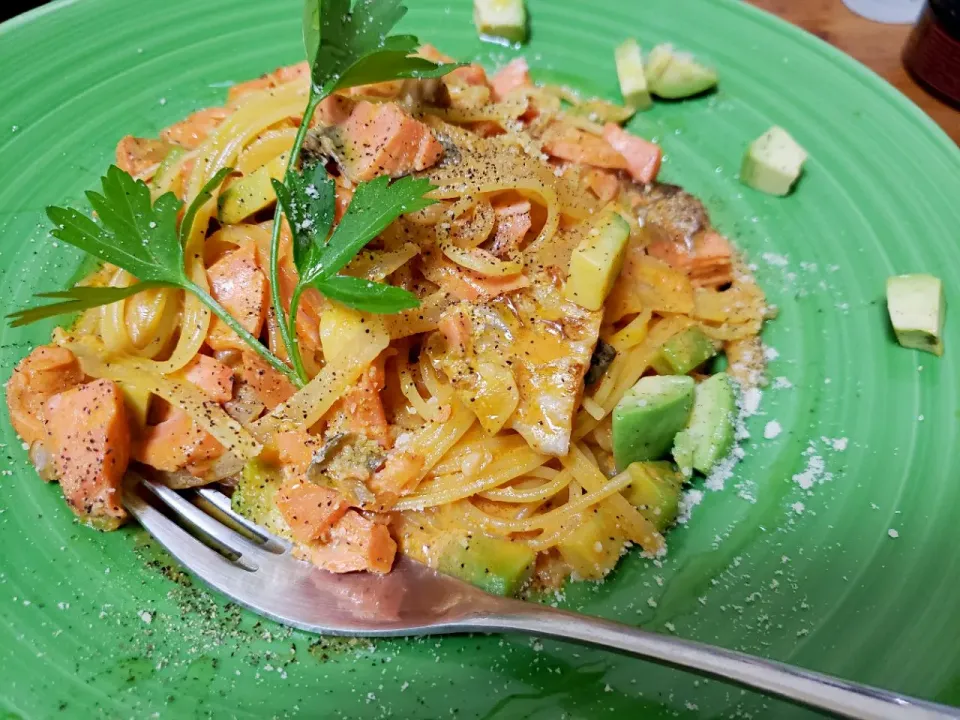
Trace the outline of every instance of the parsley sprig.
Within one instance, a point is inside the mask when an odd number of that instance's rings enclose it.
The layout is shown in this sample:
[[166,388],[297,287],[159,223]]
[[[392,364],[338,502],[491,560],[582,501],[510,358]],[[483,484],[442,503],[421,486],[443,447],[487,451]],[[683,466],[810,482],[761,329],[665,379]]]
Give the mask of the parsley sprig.
[[[315,287],[323,294],[355,309],[380,313],[395,313],[419,305],[415,296],[402,289],[336,274],[368,243],[400,215],[429,206],[433,201],[423,197],[431,188],[428,182],[404,178],[391,183],[386,176],[358,185],[350,205],[333,235],[327,239],[333,216],[334,184],[321,166],[301,172],[297,167],[300,151],[318,104],[338,90],[365,84],[401,79],[439,77],[460,66],[456,64],[437,64],[423,58],[411,56],[420,43],[414,35],[387,35],[407,11],[400,0],[356,0],[351,9],[351,0],[305,0],[303,34],[307,57],[311,67],[311,87],[309,100],[290,154],[290,161],[283,183],[273,182],[278,199],[271,245],[270,272],[272,299],[283,341],[299,376],[306,381],[298,346],[295,320],[300,294],[308,287]],[[300,279],[291,301],[290,313],[285,313],[279,286],[279,250],[282,214],[287,217],[294,235],[294,260]]]
[[305,0],[303,37],[315,92],[321,99],[338,90],[365,84],[407,78],[429,78],[440,77],[457,68],[460,64],[437,64],[421,57],[412,56],[420,44],[416,35],[387,35],[408,11],[400,0],[357,0],[351,10],[351,0]]
[[[198,212],[233,170],[223,168],[205,185],[177,223],[184,203],[169,191],[152,202],[148,186],[113,165],[101,179],[102,192],[87,192],[96,220],[74,208],[48,207],[54,237],[131,273],[140,281],[129,287],[76,287],[62,291],[40,293],[36,297],[60,301],[18,311],[9,316],[14,327],[115,302],[151,288],[174,288],[192,293],[266,361],[301,387],[308,380],[298,348],[295,319],[303,291],[310,287],[347,306],[373,313],[394,313],[419,305],[417,297],[401,288],[339,274],[358,252],[402,214],[417,211],[435,202],[424,195],[432,188],[428,181],[405,177],[393,182],[385,176],[359,185],[343,218],[331,235],[336,205],[335,185],[322,166],[298,169],[300,152],[315,111],[323,100],[340,89],[397,79],[441,77],[461,64],[438,64],[412,55],[420,43],[414,35],[387,35],[407,11],[400,0],[350,0],[305,0],[303,36],[311,71],[311,92],[290,156],[283,183],[273,181],[277,199],[269,269],[272,300],[282,339],[292,360],[292,369],[243,327],[216,299],[187,276],[183,250]],[[299,276],[287,314],[279,291],[279,241],[283,214],[292,228],[294,263]]]
[[54,226],[50,233],[56,238],[129,272],[141,281],[129,287],[75,287],[64,291],[41,293],[38,297],[62,301],[20,311],[10,315],[12,326],[21,326],[43,319],[112,303],[151,288],[173,288],[191,292],[272,366],[293,379],[297,378],[292,370],[264,346],[203,288],[189,279],[184,266],[184,249],[197,213],[233,170],[229,168],[222,169],[209,180],[187,209],[181,222],[177,220],[184,203],[172,193],[166,193],[153,202],[147,185],[112,165],[101,179],[102,192],[89,191],[86,195],[97,216],[96,220],[74,208],[48,207],[47,214]]
[[291,298],[289,316],[290,354],[298,374],[304,372],[299,352],[295,322],[302,292],[312,286],[324,295],[356,309],[374,313],[393,313],[419,306],[416,296],[404,289],[359,278],[338,274],[362,249],[401,214],[417,211],[433,203],[423,195],[431,189],[429,181],[406,177],[391,183],[386,176],[358,185],[348,210],[331,236],[327,239],[335,211],[335,184],[319,164],[305,175],[295,172],[289,175],[285,184],[272,180],[279,206],[287,217],[292,229],[294,262],[298,272],[298,281]]

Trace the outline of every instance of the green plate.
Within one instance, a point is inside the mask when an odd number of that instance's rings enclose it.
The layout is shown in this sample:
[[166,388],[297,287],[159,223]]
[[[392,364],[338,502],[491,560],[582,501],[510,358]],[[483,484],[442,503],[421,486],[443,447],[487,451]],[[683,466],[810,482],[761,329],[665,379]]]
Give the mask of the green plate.
[[[636,118],[631,128],[662,143],[667,156],[662,176],[703,197],[718,227],[744,247],[779,314],[764,335],[775,356],[759,413],[749,423],[748,457],[721,491],[706,491],[689,524],[670,534],[670,553],[660,567],[632,556],[605,584],[572,586],[560,602],[566,607],[757,654],[946,703],[960,704],[960,568],[958,418],[960,325],[949,318],[943,359],[896,347],[884,316],[884,280],[888,274],[924,270],[941,275],[949,297],[960,284],[960,152],[927,117],[876,76],[818,40],[736,0],[608,2],[529,0],[534,37],[525,51],[537,76],[617,99],[612,49],[629,34],[646,46],[668,40],[717,64],[722,82],[718,94],[684,103],[663,103]],[[0,500],[0,708],[5,717],[462,717],[790,717],[803,712],[715,682],[612,654],[522,637],[465,637],[375,642],[322,639],[262,621],[195,585],[135,528],[104,536],[75,525],[56,487],[37,480],[3,412]],[[194,109],[222,102],[227,85],[302,58],[297,0],[84,0],[57,3],[0,26],[0,109],[0,264],[3,314],[23,305],[34,291],[63,287],[79,264],[77,255],[50,241],[42,210],[48,203],[78,203],[110,161],[116,141],[125,133],[150,136]],[[795,195],[779,200],[745,189],[735,179],[744,146],[774,123],[787,127],[811,156]],[[445,51],[496,67],[516,53],[476,40],[468,0],[415,0],[405,25]],[[7,370],[47,335],[50,326],[0,331],[0,365]]]

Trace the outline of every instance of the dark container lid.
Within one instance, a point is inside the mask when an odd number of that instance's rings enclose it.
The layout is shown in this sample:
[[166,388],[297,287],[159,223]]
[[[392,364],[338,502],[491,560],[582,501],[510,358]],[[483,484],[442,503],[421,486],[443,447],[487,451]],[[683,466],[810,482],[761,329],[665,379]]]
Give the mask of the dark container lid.
[[932,12],[944,29],[956,39],[960,40],[960,0],[930,0],[929,4]]
[[960,0],[930,0],[908,39],[904,49],[903,59],[906,69],[931,93],[960,108]]

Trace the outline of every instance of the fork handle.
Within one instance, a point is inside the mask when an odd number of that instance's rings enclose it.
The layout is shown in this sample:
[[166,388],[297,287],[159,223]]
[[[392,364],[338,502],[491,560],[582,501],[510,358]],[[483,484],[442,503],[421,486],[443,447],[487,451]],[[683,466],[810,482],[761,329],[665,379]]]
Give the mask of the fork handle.
[[842,717],[864,720],[939,720],[960,718],[960,709],[908,697],[814,672],[728,650],[651,632],[613,622],[519,601],[507,601],[502,610],[477,616],[470,624],[476,630],[511,631],[572,641],[615,650],[726,681]]

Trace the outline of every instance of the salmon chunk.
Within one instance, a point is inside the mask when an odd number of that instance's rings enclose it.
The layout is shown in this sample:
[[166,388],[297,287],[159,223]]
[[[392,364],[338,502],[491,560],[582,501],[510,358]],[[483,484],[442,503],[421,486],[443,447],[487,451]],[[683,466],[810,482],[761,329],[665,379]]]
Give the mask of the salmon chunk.
[[387,459],[384,467],[375,473],[370,483],[371,489],[379,495],[391,494],[396,497],[407,493],[414,488],[421,475],[426,460],[422,455],[406,451],[399,451],[391,454]]
[[307,61],[302,61],[292,65],[281,67],[269,75],[277,86],[288,83],[309,78],[311,70],[310,65]]
[[45,424],[50,449],[54,455],[57,473],[65,498],[72,509],[79,517],[102,529],[115,529],[128,516],[121,503],[121,485],[130,457],[130,433],[122,393],[118,385],[111,380],[101,379],[54,395],[47,401],[45,409]]
[[164,129],[160,134],[162,140],[181,146],[189,150],[197,148],[231,113],[228,109],[220,107],[201,110],[189,116],[184,120]]
[[731,244],[725,237],[714,231],[698,232],[690,242],[679,243],[666,240],[661,240],[651,244],[646,248],[649,254],[664,261],[676,269],[688,274],[693,285],[699,287],[715,287],[730,283],[733,279],[733,252]]
[[488,82],[485,70],[481,65],[474,63],[456,69],[449,73],[444,79],[448,78],[469,86],[486,86]]
[[257,353],[244,351],[243,356],[243,364],[240,372],[242,380],[251,387],[259,400],[267,409],[272,409],[288,400],[297,390],[288,378],[268,364]]
[[563,160],[609,169],[627,169],[627,162],[623,155],[605,139],[571,126],[555,123],[548,128],[543,137],[543,149],[550,156]]
[[507,204],[495,204],[496,224],[493,241],[490,251],[497,257],[509,256],[518,251],[527,233],[532,228],[531,205],[529,201],[523,200]]
[[395,103],[374,104],[363,100],[356,105],[341,129],[342,156],[347,174],[355,182],[367,181],[382,175],[397,177],[416,171],[421,171],[434,165],[441,157],[443,150],[442,146],[427,126],[406,113]]
[[254,79],[236,84],[229,88],[227,93],[228,105],[235,106],[242,99],[254,93],[272,89],[275,85],[269,74]]
[[151,168],[156,166],[164,160],[172,147],[170,143],[160,140],[136,137],[128,135],[121,139],[116,148],[116,163],[118,167],[133,176],[138,177]]
[[271,89],[292,82],[308,78],[310,74],[310,68],[308,63],[306,61],[293,65],[279,68],[256,79],[236,84],[228,89],[228,104],[232,106],[236,104],[238,100],[253,93]]
[[455,58],[443,53],[437,48],[431,44],[425,43],[418,48],[416,55],[435,63],[451,63],[455,62]]
[[584,183],[591,192],[593,192],[601,202],[607,203],[613,200],[618,194],[620,187],[620,182],[615,173],[605,170],[594,168],[590,168],[583,175]]
[[288,483],[281,487],[276,494],[276,503],[278,508],[290,527],[295,539],[305,543],[326,537],[332,526],[340,520],[349,509],[349,505],[338,492],[330,488],[303,481]]
[[[266,278],[257,265],[254,245],[250,244],[226,254],[207,270],[212,295],[239,323],[255,337],[259,337],[265,320],[268,297],[268,284]],[[244,349],[248,347],[221,319],[214,317],[211,322],[206,344],[215,350],[230,349]]]
[[369,520],[355,510],[348,510],[331,529],[329,533],[329,541],[312,547],[310,554],[310,560],[319,567],[335,573],[342,573],[358,571],[370,571],[383,574],[389,572],[392,567],[397,547],[386,526]]
[[212,357],[205,355],[197,355],[183,370],[184,379],[201,389],[209,398],[219,403],[229,401],[233,395],[233,370],[228,366]]
[[695,238],[689,273],[694,285],[706,287],[722,285],[733,281],[733,250],[729,241],[717,232],[709,231]]
[[17,365],[6,387],[6,399],[11,422],[18,435],[27,443],[43,441],[47,435],[44,425],[45,405],[48,399],[81,383],[85,378],[76,357],[68,350],[55,345],[44,345],[36,348]]
[[279,459],[285,468],[289,468],[291,477],[300,478],[306,474],[311,463],[315,452],[322,445],[318,437],[309,434],[303,430],[293,430],[279,433],[274,437],[274,441]]
[[[478,64],[474,63],[463,67],[457,68],[443,78],[445,80],[452,80],[466,85],[485,86],[488,82],[484,68]],[[431,44],[422,44],[416,54],[435,63],[452,63],[457,62],[454,58],[441,52]]]
[[618,152],[625,158],[628,171],[635,180],[647,184],[652,183],[656,178],[662,162],[662,151],[659,145],[633,135],[625,131],[618,125],[614,123],[607,123],[604,127],[604,139]]
[[173,472],[185,469],[190,472],[202,472],[205,468],[205,464],[221,456],[224,451],[223,446],[211,435],[196,425],[187,413],[179,408],[173,408],[166,419],[155,425],[147,426],[141,438],[134,448],[133,456],[137,461],[162,471]]
[[380,394],[385,384],[384,358],[382,354],[361,376],[356,385],[345,393],[342,401],[344,410],[348,416],[351,430],[365,434],[368,438],[378,441],[384,448],[391,444],[390,432]]
[[346,97],[338,95],[331,95],[321,101],[315,113],[313,124],[325,126],[340,125],[346,122],[354,106],[354,102],[350,99]]
[[507,94],[514,90],[532,85],[527,62],[524,58],[516,58],[505,66],[495,74],[490,81],[492,96],[495,101],[503,100]]

